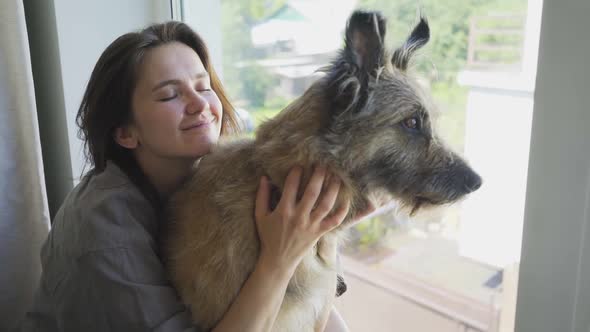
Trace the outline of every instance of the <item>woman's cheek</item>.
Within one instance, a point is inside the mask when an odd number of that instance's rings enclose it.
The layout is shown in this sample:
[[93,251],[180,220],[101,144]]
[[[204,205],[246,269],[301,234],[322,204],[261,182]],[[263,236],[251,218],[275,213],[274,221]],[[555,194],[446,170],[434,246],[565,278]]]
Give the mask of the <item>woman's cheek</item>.
[[213,94],[210,98],[209,102],[211,109],[215,116],[216,116],[220,119],[221,119],[222,113],[222,105],[220,100],[216,94]]

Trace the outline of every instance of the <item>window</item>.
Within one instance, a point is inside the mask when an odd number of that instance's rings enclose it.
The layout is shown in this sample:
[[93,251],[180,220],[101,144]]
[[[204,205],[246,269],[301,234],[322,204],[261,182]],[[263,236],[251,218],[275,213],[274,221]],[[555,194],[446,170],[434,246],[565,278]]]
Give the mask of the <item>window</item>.
[[[431,40],[414,60],[413,69],[438,106],[437,130],[456,151],[461,152],[484,179],[484,186],[464,201],[446,209],[410,218],[391,209],[362,222],[352,230],[351,242],[342,250],[345,278],[349,285],[349,292],[339,300],[338,305],[352,331],[391,331],[391,326],[400,331],[479,331],[492,332],[513,330],[524,204],[541,4],[541,0],[458,0],[445,2],[424,0],[421,6],[431,25]],[[417,3],[409,0],[222,0],[208,1],[186,0],[181,2],[183,19],[203,35],[211,49],[215,65],[234,103],[244,118],[252,122],[252,131],[262,121],[273,116],[306,90],[319,76],[317,69],[328,64],[342,45],[342,33],[349,14],[356,8],[380,10],[388,19],[386,46],[393,47],[401,43],[417,20]]]

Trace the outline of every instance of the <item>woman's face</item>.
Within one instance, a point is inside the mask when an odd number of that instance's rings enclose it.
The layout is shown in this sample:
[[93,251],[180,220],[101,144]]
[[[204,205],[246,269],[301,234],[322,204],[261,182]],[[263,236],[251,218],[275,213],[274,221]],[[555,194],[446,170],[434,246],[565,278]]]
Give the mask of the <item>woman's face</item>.
[[198,54],[187,45],[177,42],[172,42],[152,49],[147,53],[139,70],[137,84],[132,97],[132,106],[133,118],[132,125],[127,128],[137,139],[136,153],[147,159],[195,159],[209,153],[211,148],[217,141],[220,134],[222,115],[222,105],[216,93],[211,89],[210,78]]

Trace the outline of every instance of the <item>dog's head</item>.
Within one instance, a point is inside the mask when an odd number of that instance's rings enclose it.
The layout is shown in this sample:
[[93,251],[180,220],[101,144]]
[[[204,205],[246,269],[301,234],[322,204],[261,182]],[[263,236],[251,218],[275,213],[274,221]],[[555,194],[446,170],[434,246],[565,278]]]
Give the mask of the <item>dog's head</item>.
[[358,11],[349,18],[345,36],[345,45],[337,59],[326,70],[327,74],[319,83],[330,101],[329,117],[322,126],[320,137],[322,147],[365,193],[383,189],[414,211],[425,204],[434,205],[450,203],[479,188],[482,180],[461,157],[446,147],[436,135],[431,119],[431,103],[407,69],[413,53],[429,41],[429,27],[425,18],[421,18],[403,45],[391,53],[386,50],[384,43],[386,21],[379,13]]

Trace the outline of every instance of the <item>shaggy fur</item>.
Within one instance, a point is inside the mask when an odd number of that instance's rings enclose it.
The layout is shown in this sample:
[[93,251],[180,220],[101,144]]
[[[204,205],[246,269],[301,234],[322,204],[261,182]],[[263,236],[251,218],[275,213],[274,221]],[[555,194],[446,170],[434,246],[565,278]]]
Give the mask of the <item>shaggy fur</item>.
[[384,47],[385,19],[378,13],[357,11],[349,18],[343,51],[326,70],[326,74],[277,116],[259,128],[255,139],[222,143],[201,160],[189,182],[171,199],[163,251],[169,274],[182,299],[189,306],[195,323],[206,329],[212,328],[222,317],[253,269],[259,254],[259,243],[254,218],[254,203],[260,177],[266,174],[281,192],[288,171],[297,164],[304,167],[303,183],[307,183],[315,165],[325,165],[343,181],[336,206],[352,201],[349,214],[341,226],[322,237],[315,248],[300,264],[291,280],[274,327],[275,331],[311,331],[317,328],[318,321],[336,291],[336,247],[350,221],[368,206],[369,200],[377,193],[385,192],[414,211],[423,206],[451,203],[480,186],[481,180],[458,155],[446,148],[436,136],[430,121],[430,102],[406,70],[413,53],[429,40],[429,26],[423,17],[405,43],[389,56]]

